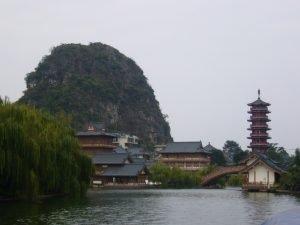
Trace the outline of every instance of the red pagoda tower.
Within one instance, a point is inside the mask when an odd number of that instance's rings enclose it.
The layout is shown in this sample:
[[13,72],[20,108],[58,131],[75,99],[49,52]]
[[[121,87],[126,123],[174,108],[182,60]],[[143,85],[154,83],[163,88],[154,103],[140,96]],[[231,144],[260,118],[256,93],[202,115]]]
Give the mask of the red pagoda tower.
[[268,110],[268,106],[270,106],[270,104],[265,102],[260,99],[260,90],[258,90],[258,98],[257,100],[247,105],[250,106],[250,111],[247,112],[251,115],[249,120],[247,121],[251,122],[250,128],[247,129],[251,131],[250,137],[247,138],[252,140],[251,141],[249,148],[251,148],[253,152],[256,152],[265,154],[267,150],[269,147],[268,139],[270,139],[268,132],[269,128],[267,122],[271,121],[270,120],[267,115],[271,112]]

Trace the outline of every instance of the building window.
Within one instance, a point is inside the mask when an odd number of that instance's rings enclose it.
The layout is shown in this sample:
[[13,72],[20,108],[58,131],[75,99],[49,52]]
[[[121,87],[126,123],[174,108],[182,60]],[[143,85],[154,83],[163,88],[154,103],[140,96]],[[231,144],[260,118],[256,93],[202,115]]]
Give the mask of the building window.
[[88,127],[88,131],[94,131],[95,130],[93,126],[89,125]]

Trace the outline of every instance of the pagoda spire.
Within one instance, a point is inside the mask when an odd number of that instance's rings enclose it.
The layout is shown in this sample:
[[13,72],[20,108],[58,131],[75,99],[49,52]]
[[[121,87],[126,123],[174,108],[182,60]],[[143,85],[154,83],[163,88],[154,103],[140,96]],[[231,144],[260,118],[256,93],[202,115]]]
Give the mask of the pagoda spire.
[[258,89],[258,99],[260,99],[261,91],[262,90]]

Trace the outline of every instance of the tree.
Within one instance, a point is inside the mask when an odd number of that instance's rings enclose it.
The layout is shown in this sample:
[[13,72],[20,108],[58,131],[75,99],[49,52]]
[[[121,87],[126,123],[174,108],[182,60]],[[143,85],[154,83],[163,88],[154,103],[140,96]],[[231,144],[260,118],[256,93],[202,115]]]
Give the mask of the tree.
[[234,163],[234,164],[238,163],[238,162],[248,156],[248,152],[243,151],[239,144],[236,142],[231,140],[227,140],[224,145],[223,150],[228,162],[230,163]]
[[294,191],[300,191],[300,149],[296,149],[295,151],[295,155],[294,157],[291,165],[287,172],[288,173],[283,174],[283,175],[280,180],[281,186],[286,189]]
[[296,167],[300,167],[300,150],[298,147],[295,151],[295,156],[293,162],[294,166]]
[[246,159],[248,157],[249,153],[249,152],[248,150],[244,151],[242,150],[238,152],[234,155],[233,161],[234,163],[238,163],[244,159]]
[[73,195],[77,195],[84,194],[89,184],[92,171],[92,166],[90,158],[85,155],[80,151],[80,147],[77,140],[74,135],[74,132],[64,118],[55,118],[48,114],[27,106],[14,104],[5,101],[0,104],[0,196],[25,199],[36,199],[40,195],[66,194]]
[[226,160],[222,151],[217,149],[213,149],[211,152],[211,160],[213,164],[221,166],[226,164]]
[[278,147],[277,144],[271,144],[271,146],[268,150],[266,154],[269,158],[278,163],[282,166],[287,168],[292,162],[292,160],[288,153],[286,151],[283,147]]

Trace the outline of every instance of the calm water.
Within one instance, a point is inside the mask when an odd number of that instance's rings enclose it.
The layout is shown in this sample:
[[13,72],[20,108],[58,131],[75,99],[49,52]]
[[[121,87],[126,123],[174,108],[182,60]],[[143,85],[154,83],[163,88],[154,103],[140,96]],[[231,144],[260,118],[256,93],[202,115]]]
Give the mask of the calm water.
[[299,206],[300,206],[300,198],[288,195],[277,195],[269,193],[245,193],[241,191],[232,189],[220,190],[204,190],[120,190],[90,191],[85,199],[78,201],[72,201],[65,199],[52,199],[40,204],[10,203],[0,203],[0,224],[68,224],[72,225],[77,224],[142,224],[149,225],[153,224],[174,225],[187,225],[191,224],[214,225],[220,224],[225,225],[257,225],[262,223],[266,218],[275,213]]

